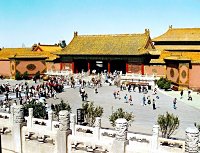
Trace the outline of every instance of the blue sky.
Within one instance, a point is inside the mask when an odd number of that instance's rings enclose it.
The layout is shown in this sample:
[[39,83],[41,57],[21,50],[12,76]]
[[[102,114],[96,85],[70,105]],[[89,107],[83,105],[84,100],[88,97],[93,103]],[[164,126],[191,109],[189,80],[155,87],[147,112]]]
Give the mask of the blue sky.
[[65,40],[68,44],[73,37],[73,32],[77,30],[79,34],[110,34],[133,33],[143,33],[145,28],[149,28],[151,33],[152,38],[163,33],[168,29],[169,25],[179,28],[184,27],[200,27],[200,0],[0,0],[0,47],[21,47],[24,43],[26,47],[30,47],[35,43],[52,44],[57,43],[61,40]]

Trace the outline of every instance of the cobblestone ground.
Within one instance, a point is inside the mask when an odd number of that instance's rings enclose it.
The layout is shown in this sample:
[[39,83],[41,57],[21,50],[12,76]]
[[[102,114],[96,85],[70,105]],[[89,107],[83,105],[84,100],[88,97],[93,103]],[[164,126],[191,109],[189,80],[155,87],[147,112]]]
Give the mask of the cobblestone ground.
[[[94,101],[94,104],[102,106],[104,108],[104,112],[102,118],[102,127],[109,128],[113,128],[109,122],[109,117],[112,113],[112,112],[121,107],[126,111],[134,113],[135,117],[134,121],[129,128],[129,131],[140,133],[152,134],[152,128],[156,121],[159,114],[163,114],[167,111],[174,114],[178,116],[180,120],[180,126],[173,137],[180,138],[185,138],[185,129],[189,126],[193,126],[194,122],[200,123],[200,112],[198,108],[193,105],[191,106],[187,103],[182,100],[178,97],[180,92],[170,92],[158,91],[159,100],[158,98],[157,100],[153,94],[152,96],[152,91],[149,91],[148,95],[156,99],[156,111],[152,109],[152,105],[147,105],[143,107],[142,102],[143,93],[138,93],[137,89],[135,92],[121,91],[120,92],[121,99],[114,99],[113,95],[113,91],[120,89],[115,86],[102,85],[104,86],[98,89],[98,94],[94,94],[94,89],[90,88],[86,88],[85,90],[88,94],[88,101]],[[57,95],[58,99],[54,100],[55,99],[47,99],[47,103],[59,103],[62,98],[65,102],[69,102],[72,108],[72,113],[76,113],[76,109],[81,108],[82,103],[78,87],[74,89],[67,87],[63,92]],[[133,105],[127,104],[124,99],[125,94],[132,95],[133,99]],[[176,111],[173,108],[173,102],[174,96],[178,98],[177,107]],[[198,103],[198,97],[193,99],[193,103]],[[12,84],[16,84],[16,81],[8,81]],[[35,84],[31,81],[29,81],[30,84]]]

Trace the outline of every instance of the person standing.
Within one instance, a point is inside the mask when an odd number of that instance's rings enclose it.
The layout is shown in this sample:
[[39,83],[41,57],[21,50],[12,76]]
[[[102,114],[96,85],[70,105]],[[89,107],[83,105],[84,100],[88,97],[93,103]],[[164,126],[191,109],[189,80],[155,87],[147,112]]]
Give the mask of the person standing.
[[153,99],[152,102],[153,110],[157,109],[156,108],[155,99]]
[[177,107],[176,106],[177,102],[177,98],[174,98],[173,103],[173,108],[176,109]]
[[181,96],[180,99],[184,98],[183,97],[183,90],[181,90],[180,95]]

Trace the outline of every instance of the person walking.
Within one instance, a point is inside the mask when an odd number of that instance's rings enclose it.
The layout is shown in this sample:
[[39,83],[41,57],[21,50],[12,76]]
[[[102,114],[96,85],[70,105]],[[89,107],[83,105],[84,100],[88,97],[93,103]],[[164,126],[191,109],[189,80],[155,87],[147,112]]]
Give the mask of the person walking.
[[125,103],[128,103],[128,97],[127,93],[124,97],[125,101]]
[[177,98],[174,98],[173,103],[173,108],[176,109],[177,107],[176,106],[177,102]]
[[114,98],[117,99],[117,94],[115,90],[113,93]]
[[181,90],[180,95],[181,96],[180,99],[184,98],[183,97],[183,90]]
[[117,98],[120,100],[121,99],[120,94],[119,90],[118,92],[117,90]]
[[146,98],[144,94],[143,97],[143,105],[142,103],[143,106],[146,105]]
[[132,96],[130,95],[129,97],[129,101],[130,105],[133,105],[132,100]]
[[157,109],[156,108],[155,99],[153,99],[152,102],[153,110]]
[[150,106],[151,102],[150,94],[147,98],[147,102]]
[[192,101],[191,91],[188,91],[188,101],[191,100]]

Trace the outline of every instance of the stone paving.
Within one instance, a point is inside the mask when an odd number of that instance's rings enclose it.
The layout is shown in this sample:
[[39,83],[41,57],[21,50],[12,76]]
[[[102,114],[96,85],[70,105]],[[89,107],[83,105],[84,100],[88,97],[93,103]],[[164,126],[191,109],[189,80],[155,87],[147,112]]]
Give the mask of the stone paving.
[[[165,93],[159,91],[158,93],[159,99],[156,99],[156,110],[152,110],[152,105],[148,105],[144,106],[142,104],[142,100],[143,94],[137,92],[120,91],[121,99],[114,99],[113,94],[113,90],[119,90],[119,88],[112,86],[105,86],[98,89],[99,93],[97,94],[94,93],[94,89],[86,88],[86,92],[88,93],[88,101],[94,101],[95,105],[101,105],[104,109],[104,113],[102,117],[102,126],[106,128],[113,128],[109,122],[109,117],[113,111],[121,107],[126,111],[134,113],[135,117],[134,121],[129,128],[129,131],[131,131],[139,133],[143,133],[152,134],[152,127],[156,122],[159,114],[163,114],[167,111],[176,115],[179,116],[180,122],[180,126],[176,133],[175,133],[174,137],[179,138],[185,138],[185,129],[189,126],[193,126],[194,122],[199,122],[200,114],[199,109],[190,106],[178,100],[177,107],[176,111],[173,108],[173,97],[169,96]],[[81,98],[79,95],[78,88],[74,89],[69,88],[64,90],[66,91],[60,94],[59,93],[59,98],[63,98],[64,100],[69,102],[72,108],[72,112],[75,113],[77,108],[80,108],[82,103]],[[133,106],[131,106],[125,102],[124,98],[125,94],[132,95],[133,99]],[[153,99],[152,90],[146,95],[151,95]],[[59,99],[55,101],[50,100],[51,102],[56,103],[60,101]]]
[[[193,102],[187,102],[186,97],[186,91],[184,98],[181,100],[177,97],[180,96],[180,92],[169,91],[167,92],[158,90],[159,99],[156,99],[154,95],[152,95],[152,90],[145,96],[150,95],[153,99],[153,96],[156,100],[156,110],[153,110],[151,105],[142,106],[142,100],[143,94],[137,92],[120,91],[121,99],[114,99],[113,92],[121,89],[115,86],[102,85],[104,86],[98,89],[98,94],[94,94],[94,89],[90,88],[86,88],[85,90],[88,94],[88,101],[94,101],[94,104],[102,106],[104,108],[104,112],[102,118],[102,127],[109,128],[113,128],[109,122],[109,117],[112,113],[112,112],[121,107],[126,111],[134,113],[135,117],[134,121],[129,128],[129,130],[137,133],[141,133],[152,134],[152,128],[156,121],[159,114],[163,114],[167,111],[174,114],[178,116],[180,120],[180,126],[179,128],[173,137],[180,138],[185,138],[185,129],[190,126],[193,126],[194,122],[200,123],[200,114],[199,107],[193,106],[188,105],[194,102],[194,104],[198,103],[198,95],[192,92],[192,96],[195,95]],[[72,108],[72,113],[76,113],[76,109],[81,108],[82,103],[81,98],[79,94],[79,87],[74,89],[70,88],[65,88],[63,92],[57,95],[58,99],[54,100],[55,99],[47,99],[47,103],[59,103],[62,99],[66,102],[68,101]],[[133,106],[131,106],[125,102],[124,98],[125,94],[132,95],[133,99]],[[175,111],[173,108],[173,102],[174,96],[178,98],[177,107]],[[8,81],[14,84],[19,83],[19,81]],[[31,81],[29,81],[30,84],[35,84]]]

